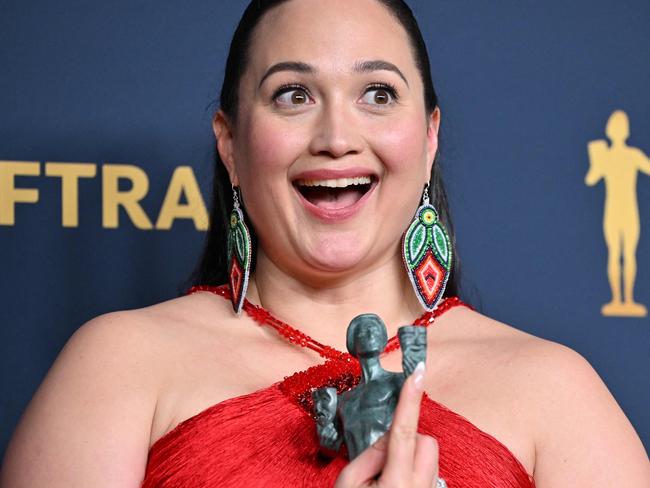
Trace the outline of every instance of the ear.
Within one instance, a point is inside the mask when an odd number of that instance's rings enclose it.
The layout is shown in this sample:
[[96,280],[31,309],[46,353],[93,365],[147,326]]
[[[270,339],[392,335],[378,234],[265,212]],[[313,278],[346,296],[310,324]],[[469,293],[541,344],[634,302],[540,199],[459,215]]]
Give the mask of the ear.
[[430,175],[435,157],[438,149],[438,135],[440,126],[441,114],[439,107],[436,107],[431,114],[431,115],[427,122],[427,175]]
[[212,123],[213,131],[217,141],[217,149],[221,159],[223,162],[229,175],[232,186],[238,186],[238,179],[234,160],[233,151],[234,146],[233,139],[233,131],[231,123],[226,114],[220,109],[213,118]]

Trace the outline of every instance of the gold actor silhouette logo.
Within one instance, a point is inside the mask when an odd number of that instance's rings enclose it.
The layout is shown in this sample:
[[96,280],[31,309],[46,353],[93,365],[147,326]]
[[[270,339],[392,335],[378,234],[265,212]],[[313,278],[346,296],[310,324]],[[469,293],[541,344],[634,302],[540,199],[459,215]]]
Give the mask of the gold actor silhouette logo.
[[[607,274],[612,294],[612,301],[602,306],[601,313],[606,316],[643,317],[648,314],[645,306],[634,301],[633,289],[637,272],[636,251],[640,233],[640,222],[637,195],[637,175],[639,171],[650,175],[650,160],[642,150],[627,145],[626,141],[629,136],[629,121],[625,111],[617,110],[612,113],[607,123],[605,131],[611,145],[605,140],[596,140],[588,143],[588,149],[590,168],[585,178],[586,185],[593,186],[602,178],[606,187],[603,226],[605,239],[608,250],[608,261]],[[622,268],[623,293],[621,293],[621,268]]]

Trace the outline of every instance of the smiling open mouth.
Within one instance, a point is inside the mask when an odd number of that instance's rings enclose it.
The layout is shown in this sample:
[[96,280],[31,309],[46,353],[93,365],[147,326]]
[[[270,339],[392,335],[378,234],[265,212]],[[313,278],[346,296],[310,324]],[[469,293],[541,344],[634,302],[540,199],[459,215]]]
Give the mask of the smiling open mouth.
[[323,209],[341,209],[353,206],[372,188],[376,181],[375,176],[359,176],[361,177],[314,180],[315,179],[300,179],[295,181],[294,185],[303,197],[313,205]]

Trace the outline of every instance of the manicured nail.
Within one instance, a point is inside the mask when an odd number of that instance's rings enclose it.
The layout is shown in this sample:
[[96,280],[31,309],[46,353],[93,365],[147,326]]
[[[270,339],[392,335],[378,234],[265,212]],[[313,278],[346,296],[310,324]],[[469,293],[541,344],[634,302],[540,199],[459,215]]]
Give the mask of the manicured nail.
[[425,365],[423,361],[419,361],[416,367],[413,372],[413,383],[416,391],[420,391],[423,386],[423,382],[425,371]]

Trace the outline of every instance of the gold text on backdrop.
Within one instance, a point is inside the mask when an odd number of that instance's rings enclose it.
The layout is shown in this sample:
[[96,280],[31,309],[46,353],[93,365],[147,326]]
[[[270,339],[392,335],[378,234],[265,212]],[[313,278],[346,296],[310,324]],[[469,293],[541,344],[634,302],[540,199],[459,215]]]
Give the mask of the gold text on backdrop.
[[[125,164],[103,164],[101,168],[102,188],[102,227],[107,228],[116,228],[120,227],[119,214],[120,207],[124,210],[134,226],[143,230],[169,230],[176,219],[191,219],[196,229],[202,231],[208,229],[208,213],[192,168],[188,166],[179,166],[174,170],[154,225],[140,204],[149,191],[149,180],[147,174],[137,166]],[[39,190],[24,184],[17,186],[16,177],[41,177],[41,162],[0,161],[0,226],[12,226],[16,224],[16,204],[36,204],[39,200]],[[61,187],[61,223],[63,227],[79,227],[79,189],[80,179],[91,179],[97,176],[97,165],[93,163],[75,163],[45,162],[44,174],[45,178],[59,178]],[[120,182],[128,182],[130,186],[129,190],[120,189]]]

